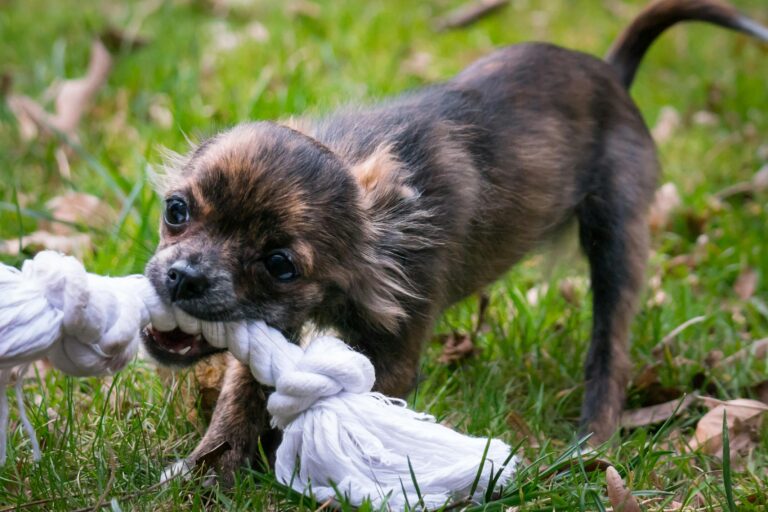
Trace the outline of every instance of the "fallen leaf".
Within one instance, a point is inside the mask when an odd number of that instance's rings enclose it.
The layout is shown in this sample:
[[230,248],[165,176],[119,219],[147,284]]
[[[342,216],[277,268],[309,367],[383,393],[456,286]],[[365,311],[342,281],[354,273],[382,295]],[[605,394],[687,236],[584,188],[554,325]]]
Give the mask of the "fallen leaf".
[[639,505],[635,498],[627,488],[618,472],[613,466],[609,466],[605,471],[607,492],[608,496],[613,508],[614,512],[640,512],[641,510]]
[[90,105],[96,92],[104,85],[112,65],[112,59],[104,44],[97,40],[92,43],[90,60],[87,73],[83,78],[67,80],[61,83],[55,102],[56,115],[50,119],[51,126],[69,135],[74,135],[82,116]]
[[652,136],[657,143],[662,143],[668,140],[679,127],[681,123],[680,114],[674,107],[668,106],[664,106],[661,110],[656,124],[652,130]]
[[36,231],[19,238],[0,241],[0,253],[10,255],[18,255],[22,252],[26,254],[34,254],[43,250],[51,250],[75,256],[79,259],[83,258],[85,254],[91,250],[92,244],[90,236],[84,233],[78,233],[67,235],[56,235],[46,231]]
[[670,222],[672,213],[680,207],[682,203],[676,186],[672,183],[665,183],[656,191],[653,202],[649,211],[649,226],[653,232],[659,232],[667,228]]
[[734,284],[733,289],[737,296],[743,301],[750,299],[754,294],[757,287],[758,275],[754,268],[746,267],[741,272]]
[[509,4],[509,0],[481,0],[463,5],[437,20],[434,25],[436,30],[441,31],[466,27],[484,18],[505,7]]
[[722,401],[708,397],[701,397],[700,401],[708,406],[714,406],[698,422],[695,433],[688,444],[689,450],[701,450],[722,459],[722,446],[723,414],[727,414],[727,425],[733,455],[756,446],[751,433],[759,428],[764,414],[768,409],[768,405],[758,401],[749,399],[738,399],[726,401]]
[[651,425],[665,421],[673,416],[681,413],[690,407],[698,398],[696,394],[688,394],[682,400],[678,399],[655,405],[632,410],[627,410],[622,413],[620,424],[625,428],[634,428]]
[[451,335],[447,335],[441,336],[440,340],[444,345],[442,353],[438,359],[438,363],[447,364],[455,363],[473,356],[476,354],[477,350],[468,334],[454,331]]
[[[19,123],[21,136],[25,140],[31,140],[42,135],[49,136],[59,131],[73,140],[77,140],[77,128],[85,112],[90,106],[97,91],[104,85],[112,65],[112,58],[102,42],[96,39],[92,44],[89,65],[86,75],[82,78],[66,80],[55,86],[55,114],[50,114],[38,103],[29,97],[22,95],[9,94],[6,99],[7,104]],[[56,156],[61,176],[70,179],[69,166],[66,153],[59,147]]]
[[112,225],[116,217],[115,212],[98,197],[86,193],[70,191],[55,197],[46,202],[46,207],[54,221],[43,220],[39,224],[40,229],[55,235],[71,235],[77,232],[72,224],[78,224],[97,229],[102,229]]

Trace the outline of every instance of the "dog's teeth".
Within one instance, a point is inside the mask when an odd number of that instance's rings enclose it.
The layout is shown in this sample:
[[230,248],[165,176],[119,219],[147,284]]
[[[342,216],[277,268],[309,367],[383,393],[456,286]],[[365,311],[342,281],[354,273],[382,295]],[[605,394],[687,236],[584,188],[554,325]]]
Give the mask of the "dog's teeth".
[[192,346],[188,346],[184,348],[177,351],[176,353],[180,355],[184,355],[191,350]]

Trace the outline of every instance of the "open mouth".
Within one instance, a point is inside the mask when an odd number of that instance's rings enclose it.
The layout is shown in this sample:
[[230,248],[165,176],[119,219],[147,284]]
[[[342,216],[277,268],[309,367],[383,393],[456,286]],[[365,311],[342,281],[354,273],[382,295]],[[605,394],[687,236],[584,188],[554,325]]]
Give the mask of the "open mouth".
[[225,350],[213,346],[206,340],[202,334],[192,334],[184,332],[178,327],[168,331],[161,331],[149,325],[142,333],[145,345],[150,354],[161,363],[167,364],[188,365],[205,356]]
[[144,335],[145,340],[154,344],[156,348],[173,355],[192,357],[208,354],[217,350],[216,348],[206,341],[202,334],[188,334],[177,327],[171,331],[159,331],[153,327],[148,327]]

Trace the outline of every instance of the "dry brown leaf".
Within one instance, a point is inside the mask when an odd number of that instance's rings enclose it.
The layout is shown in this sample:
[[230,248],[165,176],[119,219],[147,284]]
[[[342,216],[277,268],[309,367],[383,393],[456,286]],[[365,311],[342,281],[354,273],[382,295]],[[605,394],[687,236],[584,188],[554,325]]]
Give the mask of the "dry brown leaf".
[[65,223],[80,224],[93,228],[105,228],[113,224],[115,220],[115,212],[98,197],[84,193],[70,191],[49,200],[45,205],[54,220],[64,222],[40,221],[39,228],[54,235],[72,235],[76,233],[75,228],[71,225]]
[[609,466],[606,470],[606,481],[607,493],[610,501],[615,512],[641,512],[640,506],[631,492],[625,485],[621,477],[617,471],[613,466]]
[[635,428],[655,424],[665,421],[674,415],[681,413],[690,407],[698,398],[696,394],[690,394],[681,400],[677,399],[660,404],[632,410],[627,410],[622,413],[620,425],[625,428]]
[[435,29],[441,31],[466,27],[479,20],[490,15],[499,10],[505,7],[509,4],[509,0],[479,0],[464,5],[449,13],[435,22]]
[[17,255],[21,252],[28,254],[33,254],[43,250],[51,250],[75,256],[79,259],[82,259],[86,253],[92,249],[92,242],[90,236],[84,233],[76,233],[68,235],[58,235],[45,231],[36,231],[22,237],[20,241],[18,238],[0,241],[0,253],[10,255]]
[[83,78],[64,81],[61,85],[55,103],[56,114],[52,121],[52,125],[59,130],[70,135],[74,134],[85,111],[89,108],[96,93],[105,83],[112,66],[112,59],[104,44],[97,40],[92,43],[90,60],[87,73]]
[[[42,134],[47,135],[57,131],[77,141],[77,129],[83,115],[90,106],[97,91],[104,85],[112,65],[112,58],[102,42],[95,40],[92,44],[89,65],[86,75],[78,79],[65,80],[55,87],[55,114],[50,114],[40,104],[28,97],[21,95],[8,95],[6,101],[19,123],[21,135],[24,140],[31,140]],[[61,175],[70,179],[68,159],[65,152],[58,150],[56,156]]]
[[752,438],[752,432],[760,427],[763,415],[768,409],[768,405],[758,401],[749,399],[738,399],[726,401],[721,401],[708,397],[702,397],[700,401],[709,406],[715,405],[698,422],[695,433],[688,444],[690,450],[702,450],[706,453],[722,458],[722,446],[723,414],[727,414],[727,426],[729,433],[732,454],[736,455],[741,451],[752,448],[755,444]]
[[664,183],[656,192],[649,213],[649,226],[653,232],[659,232],[667,228],[670,222],[672,213],[679,208],[682,202],[677,189],[673,183]]
[[750,299],[754,294],[757,287],[758,275],[754,268],[746,267],[741,272],[734,284],[733,288],[738,297],[743,301]]
[[681,123],[680,113],[674,107],[668,106],[663,106],[660,112],[658,120],[652,131],[652,136],[657,143],[662,143],[670,139]]
[[476,354],[477,350],[468,334],[454,331],[451,335],[447,335],[441,336],[440,340],[444,345],[442,353],[438,359],[438,363],[447,364],[455,363],[473,356]]

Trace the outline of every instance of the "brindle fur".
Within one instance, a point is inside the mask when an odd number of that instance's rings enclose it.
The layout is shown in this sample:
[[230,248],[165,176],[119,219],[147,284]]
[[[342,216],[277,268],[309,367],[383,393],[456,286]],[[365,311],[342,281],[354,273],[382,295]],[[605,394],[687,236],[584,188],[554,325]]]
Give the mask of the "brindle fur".
[[[643,120],[627,91],[644,51],[663,30],[679,20],[700,19],[766,37],[730,7],[712,0],[662,0],[649,7],[623,34],[607,61],[547,44],[523,44],[504,48],[474,63],[451,80],[366,108],[349,108],[320,119],[298,119],[281,124],[265,122],[240,125],[201,144],[167,176],[163,192],[188,198],[192,221],[181,231],[163,227],[161,246],[146,270],[162,296],[166,293],[162,282],[169,265],[183,257],[207,273],[213,282],[206,295],[177,302],[188,313],[209,320],[260,318],[294,336],[307,321],[332,329],[371,358],[376,368],[376,389],[392,396],[405,396],[416,381],[420,351],[442,309],[495,280],[512,265],[577,220],[582,248],[590,263],[594,307],[592,341],[586,357],[586,386],[581,425],[601,442],[613,434],[622,407],[629,366],[628,333],[643,281],[648,246],[647,215],[659,172],[655,146]],[[192,459],[227,439],[234,448],[221,462],[222,473],[228,474],[253,457],[258,437],[268,431],[263,394],[243,365],[233,362],[209,429]],[[292,283],[278,283],[266,273],[260,258],[272,248],[290,249],[303,276]],[[149,350],[170,364],[194,362],[157,351],[151,345]]]

